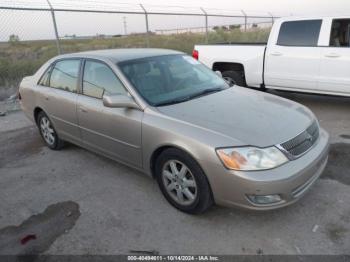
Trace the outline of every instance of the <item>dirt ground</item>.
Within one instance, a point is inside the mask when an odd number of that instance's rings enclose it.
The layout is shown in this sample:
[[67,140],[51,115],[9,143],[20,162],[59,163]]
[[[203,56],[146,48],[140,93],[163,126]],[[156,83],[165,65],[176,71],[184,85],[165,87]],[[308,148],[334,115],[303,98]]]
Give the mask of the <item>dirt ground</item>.
[[199,216],[191,216],[180,212],[170,206],[163,197],[154,181],[136,171],[73,145],[69,145],[61,151],[52,151],[45,147],[35,126],[26,119],[22,112],[16,112],[0,118],[0,254],[24,254],[28,253],[57,254],[131,254],[138,251],[148,254],[350,254],[350,99],[335,97],[274,92],[280,95],[302,103],[312,109],[319,119],[321,124],[331,134],[331,145],[329,163],[321,178],[302,200],[291,206],[279,210],[264,212],[252,212],[216,207]]

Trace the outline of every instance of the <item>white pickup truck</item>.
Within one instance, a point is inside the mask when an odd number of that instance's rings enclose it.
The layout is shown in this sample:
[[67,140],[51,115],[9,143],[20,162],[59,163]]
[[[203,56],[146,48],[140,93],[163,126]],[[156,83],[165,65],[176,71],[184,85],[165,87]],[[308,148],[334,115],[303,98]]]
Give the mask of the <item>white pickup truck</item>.
[[283,90],[350,96],[350,16],[344,17],[283,18],[276,21],[273,26],[267,44],[228,44],[206,45],[196,45],[193,52],[193,56],[213,70],[221,72],[224,78],[239,85],[259,88],[263,89],[267,88]]

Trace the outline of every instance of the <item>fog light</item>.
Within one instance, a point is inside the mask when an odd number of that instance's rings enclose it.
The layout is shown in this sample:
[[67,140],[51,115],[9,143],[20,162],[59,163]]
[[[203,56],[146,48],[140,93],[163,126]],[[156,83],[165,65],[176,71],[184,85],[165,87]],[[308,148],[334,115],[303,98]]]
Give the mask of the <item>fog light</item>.
[[276,203],[281,201],[282,200],[280,196],[281,195],[260,195],[262,196],[256,195],[248,195],[249,200],[254,203],[257,204],[263,205]]

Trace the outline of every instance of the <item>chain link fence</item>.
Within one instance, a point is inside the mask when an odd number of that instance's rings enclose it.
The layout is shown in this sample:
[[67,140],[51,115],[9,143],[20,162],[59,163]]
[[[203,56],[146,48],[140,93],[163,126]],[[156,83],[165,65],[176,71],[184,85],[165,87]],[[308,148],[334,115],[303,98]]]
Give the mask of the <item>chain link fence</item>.
[[39,66],[52,57],[58,54],[97,49],[125,48],[136,47],[153,47],[175,49],[190,53],[195,44],[204,43],[245,42],[262,42],[267,40],[270,28],[276,16],[269,13],[254,13],[242,10],[236,11],[230,10],[212,9],[197,7],[138,5],[126,3],[122,4],[113,1],[97,2],[93,0],[33,0],[29,3],[23,0],[0,0],[0,101],[7,98],[16,92],[19,82],[24,76],[33,74]]

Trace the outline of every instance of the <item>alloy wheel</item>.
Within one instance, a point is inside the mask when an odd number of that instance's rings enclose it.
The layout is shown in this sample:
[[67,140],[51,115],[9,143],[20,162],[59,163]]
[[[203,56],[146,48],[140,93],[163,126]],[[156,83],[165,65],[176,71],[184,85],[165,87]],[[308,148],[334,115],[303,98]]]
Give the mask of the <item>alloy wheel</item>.
[[40,129],[43,137],[46,143],[50,145],[54,145],[55,141],[55,132],[53,128],[52,127],[50,120],[45,116],[43,116],[40,120]]
[[188,167],[183,163],[177,160],[170,160],[163,165],[162,174],[162,179],[166,190],[173,200],[177,202],[178,204],[187,206],[192,204],[196,200],[198,192],[197,184],[193,175]]

